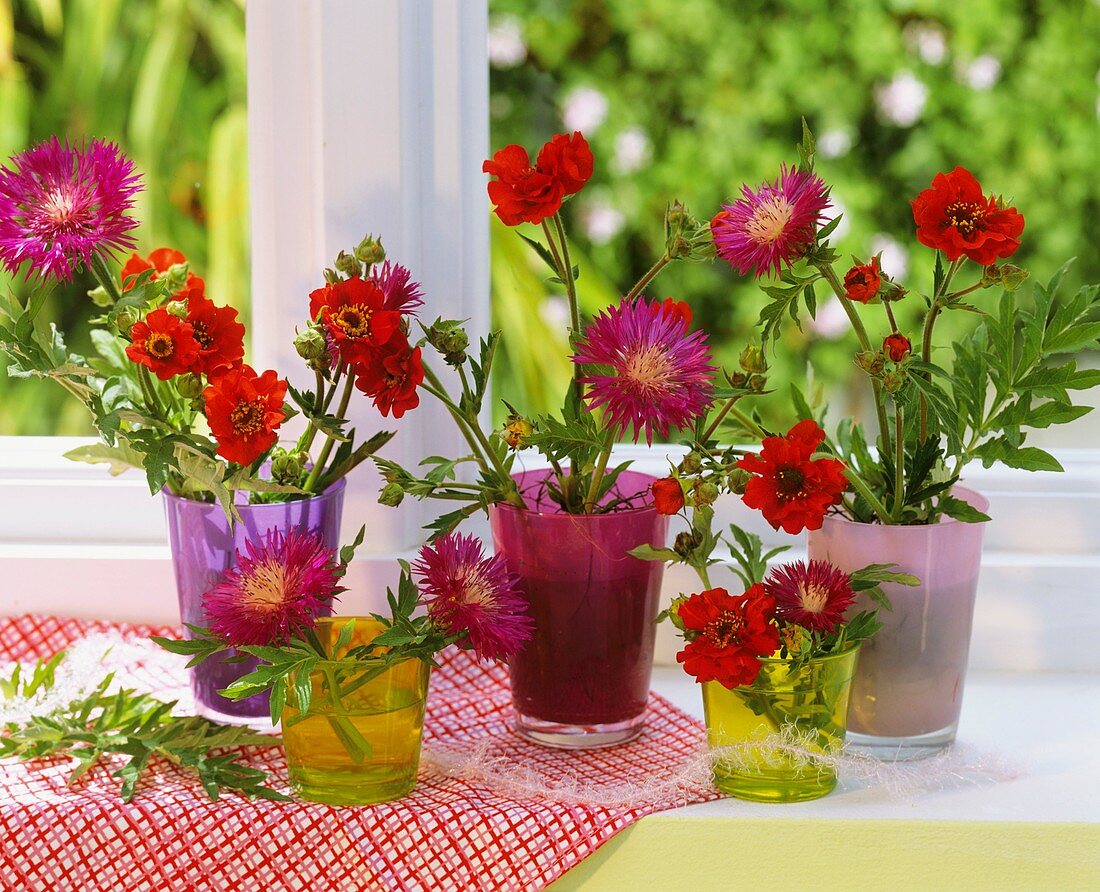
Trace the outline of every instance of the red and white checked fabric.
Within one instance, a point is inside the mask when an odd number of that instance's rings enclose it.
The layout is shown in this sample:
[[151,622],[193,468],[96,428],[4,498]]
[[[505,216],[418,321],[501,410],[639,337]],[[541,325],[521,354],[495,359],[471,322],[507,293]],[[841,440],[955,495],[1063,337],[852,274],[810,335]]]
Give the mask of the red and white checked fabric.
[[[718,796],[707,787],[675,787],[640,806],[612,807],[584,803],[583,798],[516,794],[514,785],[494,785],[491,776],[469,781],[434,767],[431,753],[475,752],[492,765],[514,765],[544,780],[547,787],[590,791],[675,778],[696,758],[705,738],[702,725],[657,695],[651,695],[649,722],[640,740],[617,748],[574,753],[550,750],[522,741],[510,727],[511,711],[506,670],[477,664],[466,652],[449,651],[431,683],[425,730],[425,757],[415,791],[398,802],[341,809],[305,802],[248,801],[231,793],[212,803],[193,780],[166,762],[128,805],[118,800],[119,783],[105,766],[94,770],[73,789],[65,787],[66,763],[0,762],[0,887],[7,892],[166,892],[356,892],[360,890],[529,890],[551,883],[624,828],[649,813]],[[0,664],[48,656],[95,632],[117,632],[130,637],[173,633],[177,630],[48,617],[0,618]],[[165,671],[163,664],[136,658],[123,683],[187,702],[183,668]],[[286,766],[281,747],[249,748],[248,762],[271,773],[274,786],[288,792]]]

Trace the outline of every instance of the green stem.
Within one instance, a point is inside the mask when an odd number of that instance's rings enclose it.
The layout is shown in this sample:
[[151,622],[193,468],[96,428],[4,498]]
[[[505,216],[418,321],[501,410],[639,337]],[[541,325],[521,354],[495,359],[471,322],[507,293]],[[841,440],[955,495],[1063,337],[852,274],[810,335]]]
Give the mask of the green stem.
[[758,439],[762,440],[768,436],[766,432],[751,418],[743,412],[732,405],[729,413],[737,420],[751,433]]
[[890,327],[892,333],[898,333],[899,331],[891,306],[889,301],[884,300],[882,304],[886,312]]
[[735,396],[728,399],[705,430],[700,441],[703,445],[713,436],[723,420],[733,407],[735,402],[741,397]]
[[164,414],[155,390],[155,386],[152,381],[148,367],[138,364],[138,375],[139,385],[151,413],[156,417],[161,419],[165,418]]
[[[315,421],[311,419],[297,446],[297,452],[305,452],[309,450],[315,438],[318,428]],[[325,397],[324,378],[319,370],[315,370],[317,390],[314,405],[315,409],[319,414],[323,414],[322,408],[325,404]]]
[[425,362],[424,366],[425,378],[429,383],[421,387],[438,399],[447,408],[470,445],[475,456],[486,473],[490,472],[490,463],[499,476],[501,484],[508,492],[508,502],[518,507],[525,508],[526,504],[511,477],[480,427],[476,418],[466,417],[451,399],[441,381]]
[[112,300],[116,302],[121,299],[121,292],[118,284],[108,268],[104,259],[98,254],[93,252],[89,265],[89,269],[99,285],[107,291]]
[[846,466],[845,471],[847,478],[857,492],[871,505],[872,509],[884,523],[890,523],[892,518],[890,513],[862,478],[851,468]]
[[[565,285],[570,315],[570,325],[569,342],[571,347],[580,333],[580,317],[571,266],[566,270],[565,266],[568,261],[563,258],[563,252],[567,252],[564,231],[559,216],[554,214],[554,222],[561,239],[561,251],[555,241],[548,223],[544,218],[541,224],[559,277]],[[579,380],[583,371],[579,364],[573,362],[572,375],[577,399],[582,400],[584,396],[584,384]]]
[[[326,441],[318,458],[308,476],[303,488],[307,492],[313,492],[323,472],[324,467],[333,447],[334,439],[326,434]],[[352,376],[348,374],[339,406],[336,413],[338,418],[344,419],[350,402],[354,380]]]
[[[815,266],[826,280],[827,280],[849,318],[861,347],[865,353],[871,350],[870,342],[865,328],[850,300],[845,295],[844,286],[830,264],[822,263]],[[875,406],[884,447],[890,450],[890,437],[881,382],[872,376],[871,381]]]
[[659,259],[637,282],[627,294],[625,300],[630,301],[639,296],[644,289],[672,260],[666,254]]
[[[931,357],[933,329],[937,318],[942,309],[943,296],[947,291],[953,278],[962,265],[964,259],[960,258],[951,262],[939,287],[934,295],[931,307],[925,321],[922,343],[922,358],[925,363],[930,363]],[[920,395],[920,438],[922,442],[927,438],[927,400],[923,391]],[[926,380],[930,380],[929,374]]]
[[604,444],[599,457],[598,462],[593,474],[584,505],[584,514],[591,514],[596,504],[600,488],[614,444],[615,428],[609,426],[605,437]]
[[895,470],[893,516],[894,521],[900,523],[903,504],[904,445],[903,426],[903,417],[902,410],[899,404],[895,401]]

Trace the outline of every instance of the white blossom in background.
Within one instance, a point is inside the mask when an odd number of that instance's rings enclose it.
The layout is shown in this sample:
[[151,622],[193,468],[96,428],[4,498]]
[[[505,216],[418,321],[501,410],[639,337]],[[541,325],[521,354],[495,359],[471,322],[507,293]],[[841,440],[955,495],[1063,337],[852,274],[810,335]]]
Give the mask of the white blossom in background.
[[553,331],[564,331],[570,326],[570,313],[567,301],[564,297],[556,296],[549,296],[543,300],[539,306],[539,315],[543,322]]
[[645,131],[639,127],[631,127],[619,133],[615,139],[613,164],[618,173],[627,174],[640,170],[648,164],[651,157],[651,143]]
[[902,72],[894,77],[889,84],[878,87],[875,92],[876,103],[881,115],[891,122],[903,127],[912,126],[920,117],[928,96],[928,87],[910,72]]
[[872,237],[870,247],[871,254],[881,254],[880,267],[885,274],[896,280],[904,280],[908,273],[908,255],[905,246],[886,233],[879,233]]
[[609,111],[609,104],[605,95],[598,90],[590,87],[580,87],[570,92],[563,101],[563,120],[568,131],[579,131],[589,135],[603,123]]
[[946,37],[942,28],[927,22],[913,22],[906,26],[903,32],[903,39],[911,52],[916,52],[923,61],[931,65],[940,65],[945,59],[947,55],[947,48]]
[[581,215],[582,225],[589,239],[595,244],[605,244],[621,231],[625,224],[625,216],[622,212],[605,201],[593,198],[584,208]]
[[993,56],[987,54],[980,56],[973,60],[967,68],[964,75],[966,83],[972,88],[979,91],[986,91],[992,88],[998,81],[1002,70],[1001,62]]
[[518,17],[506,16],[494,20],[489,26],[487,45],[489,62],[496,68],[511,68],[519,65],[527,59],[527,47],[523,35],[522,25]]
[[841,337],[848,331],[850,324],[849,319],[838,297],[831,295],[828,300],[818,307],[816,315],[810,322],[810,329],[812,333],[821,338],[828,340],[835,340]]
[[816,140],[817,151],[825,158],[830,159],[846,155],[853,145],[853,139],[849,130],[837,128],[824,131]]
[[[823,226],[839,216],[847,214],[847,207],[833,189],[830,193],[830,206],[825,208],[821,213],[823,220]],[[848,220],[845,215],[828,237],[834,244],[846,235],[850,228]]]

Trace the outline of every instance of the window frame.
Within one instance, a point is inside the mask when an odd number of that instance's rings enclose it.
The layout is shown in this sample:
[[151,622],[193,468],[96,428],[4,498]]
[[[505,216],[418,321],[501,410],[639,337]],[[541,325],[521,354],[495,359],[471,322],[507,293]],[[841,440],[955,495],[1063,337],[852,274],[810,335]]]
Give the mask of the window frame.
[[[291,0],[268,0],[247,5],[249,134],[253,267],[252,339],[256,366],[299,369],[290,339],[321,268],[367,230],[383,234],[389,254],[414,268],[428,296],[425,317],[469,318],[471,331],[487,331],[489,323],[489,234],[481,162],[488,154],[487,0],[338,0],[306,4]],[[153,621],[175,621],[174,584],[160,499],[149,496],[145,480],[135,472],[112,479],[103,467],[75,464],[61,456],[78,438],[0,437],[0,614],[35,612]],[[1100,450],[1096,449],[1055,449],[1066,474],[1032,474],[999,466],[969,469],[966,479],[992,501],[972,662],[982,668],[1100,671],[1100,654],[1085,645],[1091,630],[1100,629],[1100,598],[1095,597],[1100,557]],[[344,530],[349,537],[362,522],[370,532],[350,575],[343,613],[376,609],[396,572],[394,558],[411,556],[433,507],[409,500],[397,511],[377,505],[378,475],[364,466],[349,481]],[[462,448],[441,408],[427,402],[394,426],[363,405],[354,415],[362,431],[400,429],[386,455],[413,465],[424,455]],[[634,459],[636,469],[663,476],[682,450],[677,447],[622,446],[615,459]],[[733,498],[719,504],[720,522],[744,524],[772,543],[800,544],[775,532]],[[678,568],[667,575],[666,595],[695,584]],[[673,644],[664,630],[658,652],[670,660]],[[475,519],[473,529],[486,533],[487,525]],[[361,51],[367,33],[372,52]]]

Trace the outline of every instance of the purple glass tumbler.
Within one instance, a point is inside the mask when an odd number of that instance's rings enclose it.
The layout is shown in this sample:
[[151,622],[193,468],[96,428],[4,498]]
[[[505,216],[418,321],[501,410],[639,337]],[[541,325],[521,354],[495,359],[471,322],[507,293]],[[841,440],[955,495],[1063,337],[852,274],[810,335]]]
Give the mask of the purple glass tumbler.
[[636,472],[622,472],[610,497],[624,500],[624,509],[597,515],[566,515],[542,493],[549,471],[535,471],[515,475],[529,510],[495,504],[489,512],[495,546],[521,580],[520,586],[535,626],[534,636],[509,663],[516,727],[524,737],[545,745],[573,748],[611,746],[637,738],[644,724],[650,681],[663,563],[629,557],[628,550],[645,543],[661,548],[666,542],[669,519],[652,508],[649,488],[655,478]]
[[[236,553],[244,550],[246,541],[260,542],[271,530],[303,530],[320,535],[328,548],[338,548],[345,482],[342,478],[318,496],[293,501],[265,504],[246,504],[247,493],[239,493],[241,500],[238,504],[241,520],[231,529],[221,505],[182,498],[164,490],[167,519],[182,622],[206,627],[207,621],[202,604],[202,596],[219,581],[223,573],[236,565]],[[265,693],[234,702],[217,692],[254,669],[258,661],[252,658],[237,662],[226,662],[235,651],[212,657],[188,671],[198,714],[230,724],[258,724],[269,715],[268,697]]]

